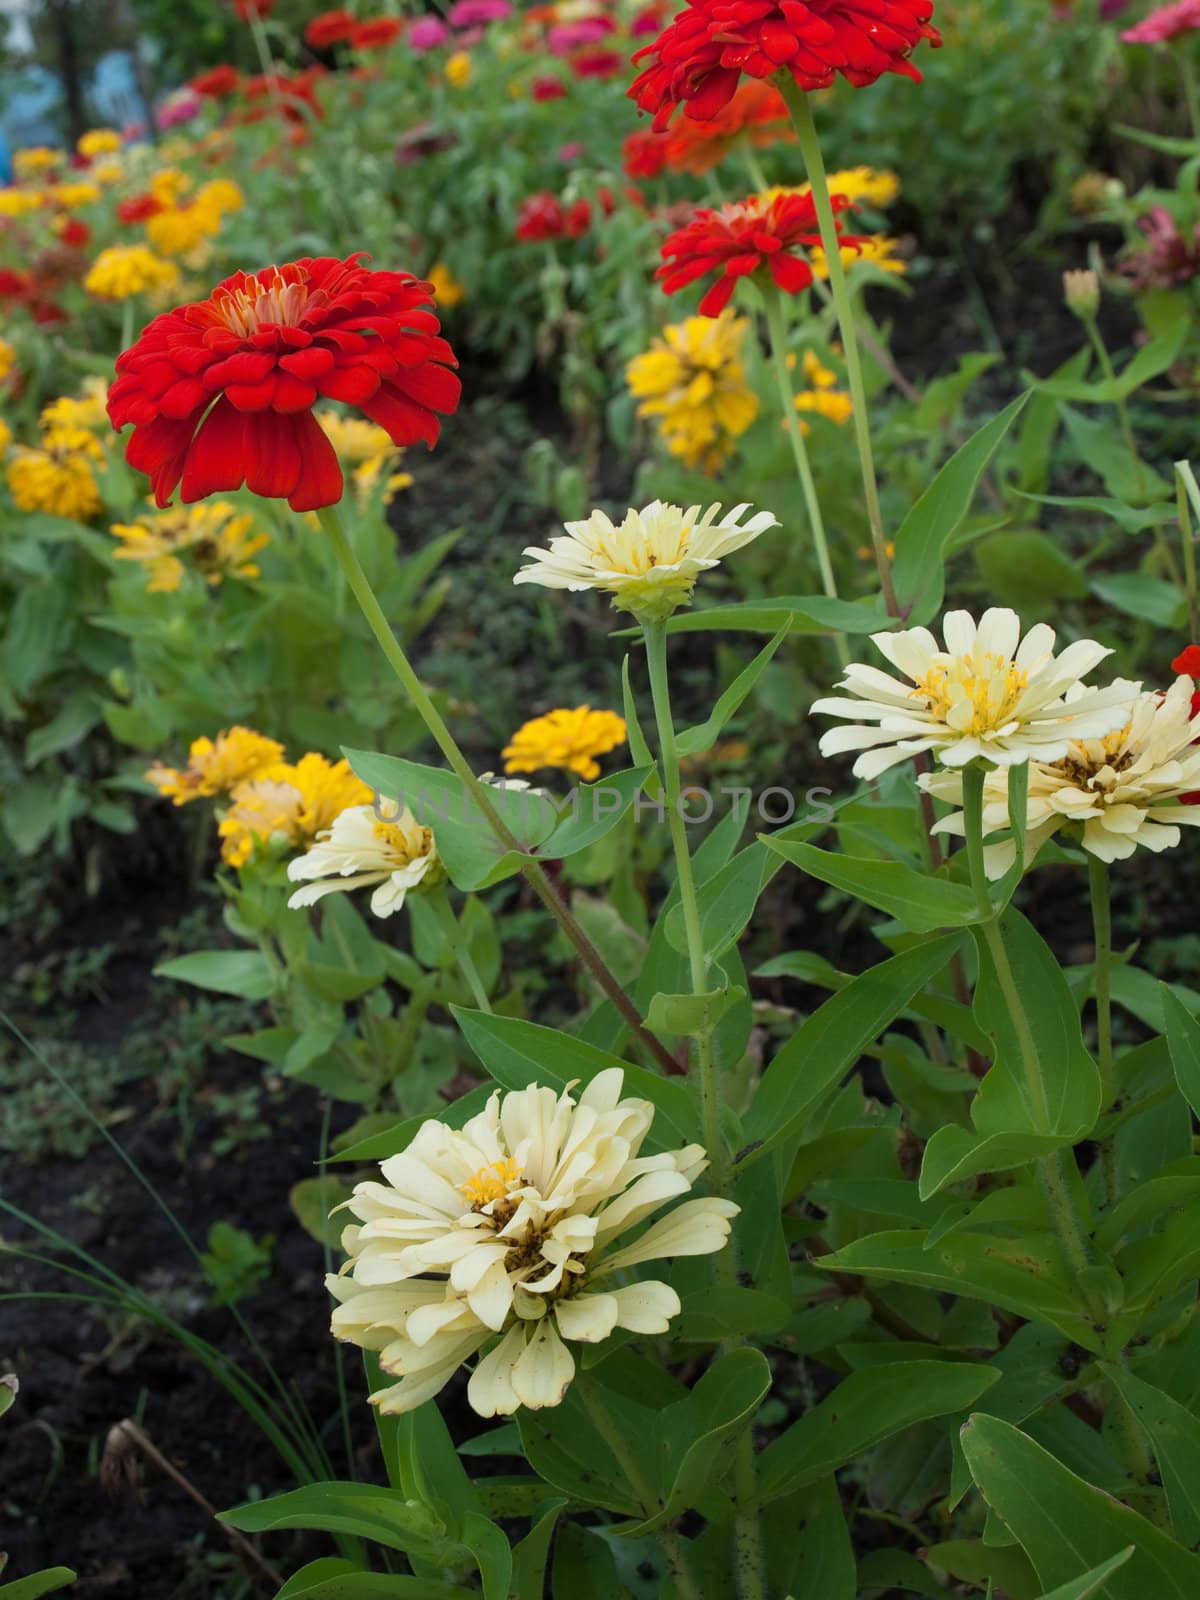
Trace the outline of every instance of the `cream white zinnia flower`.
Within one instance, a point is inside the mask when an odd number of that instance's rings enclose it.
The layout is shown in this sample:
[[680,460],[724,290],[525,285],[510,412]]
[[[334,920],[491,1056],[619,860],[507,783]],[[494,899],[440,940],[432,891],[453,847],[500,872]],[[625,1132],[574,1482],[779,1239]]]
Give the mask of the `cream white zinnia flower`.
[[534,561],[520,570],[513,581],[575,591],[597,589],[611,593],[615,606],[651,620],[661,620],[689,600],[697,577],[777,523],[773,514],[763,511],[741,521],[750,506],[740,503],[722,517],[720,505],[683,508],[657,501],[641,510],[630,509],[618,527],[599,509],[585,521],[566,523],[567,536],[552,539],[548,550],[531,547],[522,552]]
[[659,1280],[626,1280],[626,1270],[649,1260],[714,1252],[726,1242],[737,1205],[715,1197],[687,1199],[622,1246],[616,1242],[665,1205],[685,1195],[707,1162],[699,1145],[645,1157],[638,1153],[653,1121],[653,1106],[643,1099],[622,1098],[623,1072],[602,1070],[578,1097],[536,1086],[493,1097],[459,1132],[434,1119],[424,1123],[406,1150],[380,1165],[384,1182],[360,1182],[346,1206],[361,1221],[345,1230],[342,1243],[351,1258],[327,1284],[339,1303],[331,1318],[334,1336],[380,1352],[380,1367],[400,1380],[369,1397],[385,1412],[408,1412],[438,1392],[460,1365],[495,1341],[474,1367],[468,1387],[468,1402],[483,1417],[558,1404],[574,1376],[575,1362],[564,1341],[598,1343],[619,1327],[641,1334],[662,1334],[682,1307],[674,1289]]
[[812,711],[854,720],[851,726],[829,730],[819,741],[824,756],[861,749],[852,771],[868,780],[908,757],[931,749],[943,764],[961,768],[977,758],[1008,767],[1033,758],[1052,761],[1065,756],[1073,740],[1102,737],[1125,724],[1137,685],[1116,684],[1104,690],[1081,686],[1080,680],[1112,651],[1090,640],[1075,641],[1055,657],[1055,630],[1039,623],[1021,640],[1019,617],[1007,608],[991,608],[976,623],[966,611],[947,612],[943,620],[944,650],[926,627],[872,635],[873,643],[908,682],[865,664],[848,665],[840,686],[854,698],[824,698],[814,703]]
[[372,805],[359,805],[343,810],[306,853],[289,862],[288,879],[306,883],[289,897],[288,906],[294,908],[310,905],[328,893],[376,885],[370,904],[373,913],[382,918],[401,910],[407,891],[429,886],[444,876],[431,829],[419,824],[406,806],[393,817],[381,819]]
[[[1139,846],[1158,852],[1176,846],[1181,840],[1180,824],[1200,826],[1200,715],[1192,716],[1193,680],[1180,676],[1166,694],[1138,693],[1136,683],[1122,686],[1136,696],[1127,726],[1102,738],[1072,742],[1066,755],[1053,763],[1035,761],[1030,764],[1025,855],[1029,861],[1056,831],[1075,825],[1084,849],[1106,863],[1130,857]],[[984,835],[1008,829],[1007,771],[995,770],[985,780],[983,822]],[[942,773],[918,780],[935,796],[961,806],[963,781],[957,773]],[[1015,844],[1010,839],[984,849],[988,876],[1000,877],[1015,860]],[[935,831],[961,835],[965,830],[961,811],[938,822]]]

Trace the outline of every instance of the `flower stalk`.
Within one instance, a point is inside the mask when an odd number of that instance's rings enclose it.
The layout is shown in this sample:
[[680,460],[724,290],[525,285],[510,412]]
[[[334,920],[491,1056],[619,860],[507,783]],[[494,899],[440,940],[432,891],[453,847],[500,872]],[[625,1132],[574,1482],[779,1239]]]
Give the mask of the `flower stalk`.
[[478,1010],[491,1015],[492,1008],[477,968],[471,955],[466,932],[453,910],[444,884],[439,884],[428,891],[428,898],[444,938],[471,992]]
[[798,88],[789,72],[783,71],[773,80],[784,98],[795,127],[816,210],[826,262],[829,283],[844,348],[848,379],[853,405],[853,417],[873,549],[886,608],[890,616],[901,616],[891,572],[878,492],[865,388],[854,311],[841,256],[841,247],[816,128],[807,94]]
[[645,1048],[665,1072],[674,1073],[677,1065],[660,1041],[646,1027],[640,1014],[546,873],[544,867],[525,852],[496,807],[491,790],[473,772],[432,699],[394,635],[355,551],[347,538],[335,506],[326,506],[316,513],[375,639],[452,771],[458,777],[501,844],[522,856],[521,870],[546,909],[555,917],[587,968]]
[[1200,599],[1198,595],[1195,538],[1191,512],[1200,516],[1200,489],[1189,461],[1185,460],[1175,463],[1178,509],[1184,573],[1184,591],[1188,610],[1191,639],[1200,639]]

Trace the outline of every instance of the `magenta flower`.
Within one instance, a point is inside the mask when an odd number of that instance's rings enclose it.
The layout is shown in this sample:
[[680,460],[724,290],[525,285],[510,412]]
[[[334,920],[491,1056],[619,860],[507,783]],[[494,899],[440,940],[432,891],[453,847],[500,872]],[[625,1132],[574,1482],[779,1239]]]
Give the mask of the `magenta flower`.
[[1147,240],[1148,248],[1133,249],[1119,264],[1120,270],[1131,278],[1134,288],[1139,290],[1174,287],[1189,281],[1200,274],[1200,224],[1193,229],[1190,238],[1181,232],[1175,220],[1163,206],[1154,206],[1138,222],[1138,227]]
[[426,16],[415,20],[407,32],[408,44],[414,51],[423,52],[434,49],[444,44],[449,36],[449,29],[441,19],[433,16]]
[[483,25],[504,19],[511,15],[512,7],[508,0],[457,0],[449,12],[449,21],[454,28],[462,28]]
[[1133,27],[1122,32],[1120,36],[1124,42],[1149,44],[1162,43],[1174,38],[1180,34],[1200,28],[1200,0],[1175,0],[1170,4],[1159,8]]
[[556,25],[548,30],[546,41],[548,49],[555,55],[567,55],[580,48],[596,43],[615,30],[615,25],[609,17],[593,17]]

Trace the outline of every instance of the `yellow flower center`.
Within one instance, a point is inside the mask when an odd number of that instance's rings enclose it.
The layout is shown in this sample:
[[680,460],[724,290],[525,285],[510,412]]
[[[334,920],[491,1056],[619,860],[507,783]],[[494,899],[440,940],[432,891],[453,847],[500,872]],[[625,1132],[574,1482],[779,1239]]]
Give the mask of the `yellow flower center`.
[[298,326],[309,302],[308,285],[299,268],[289,265],[282,268],[273,268],[265,283],[256,277],[243,275],[241,283],[235,288],[217,290],[211,299],[213,320],[222,323],[232,332],[242,337],[249,337],[264,324]]
[[1007,657],[985,652],[981,655],[958,658],[946,665],[935,665],[923,676],[917,679],[913,697],[925,699],[930,712],[961,734],[980,735],[1001,727],[1011,719],[1019,698],[1028,686],[1028,675]]
[[505,1197],[512,1186],[521,1181],[521,1174],[516,1161],[512,1158],[505,1158],[480,1168],[473,1177],[459,1186],[460,1191],[473,1207],[480,1207]]

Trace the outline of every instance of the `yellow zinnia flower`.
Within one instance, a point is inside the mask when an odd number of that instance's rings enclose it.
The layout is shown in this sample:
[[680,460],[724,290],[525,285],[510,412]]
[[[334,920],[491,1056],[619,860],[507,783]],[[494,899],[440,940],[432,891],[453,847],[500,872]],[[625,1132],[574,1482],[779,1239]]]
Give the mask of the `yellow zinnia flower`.
[[215,740],[202,736],[191,743],[186,768],[176,769],[157,763],[144,774],[164,798],[171,798],[177,807],[199,798],[209,798],[229,793],[240,784],[279,764],[284,756],[284,746],[244,726],[236,725],[219,733]]
[[100,198],[101,190],[96,183],[89,181],[76,181],[54,185],[47,192],[48,200],[66,209],[74,209],[94,202]]
[[397,470],[403,458],[403,450],[395,446],[388,432],[380,426],[361,418],[347,417],[331,410],[318,410],[314,414],[332,443],[344,469],[348,469],[353,479],[358,500],[361,505],[370,499],[381,477],[386,474],[383,503],[387,505],[399,490],[411,486],[413,480],[410,474]]
[[[907,271],[907,263],[897,255],[901,247],[899,240],[885,235],[863,236],[859,248],[843,246],[841,253],[843,268],[848,271],[859,263],[870,263],[884,272],[903,276]],[[828,270],[824,252],[818,245],[809,250],[809,257],[814,275],[822,280],[828,277]]]
[[113,552],[117,558],[140,562],[148,571],[147,592],[172,592],[180,587],[186,568],[180,556],[186,553],[190,565],[212,586],[218,586],[227,577],[246,580],[258,577],[261,571],[251,558],[271,541],[268,534],[255,530],[253,514],[239,513],[232,503],[218,500],[188,507],[180,506],[146,516],[136,524],[113,524],[111,531],[123,544]]
[[180,274],[176,265],[157,256],[144,245],[110,246],[97,256],[84,280],[84,289],[99,298],[121,300],[151,290],[173,289],[179,282]]
[[291,846],[308,846],[322,831],[331,828],[337,817],[350,806],[369,805],[374,797],[371,789],[354,775],[345,759],[332,763],[319,753],[307,753],[296,765],[280,762],[238,786],[231,792],[231,807],[219,821],[223,859],[238,868],[251,859],[256,843],[279,835]]
[[13,346],[4,339],[0,337],[0,380],[8,376],[16,363],[16,352]]
[[17,217],[40,208],[46,203],[46,196],[42,191],[12,187],[0,189],[0,217]]
[[9,488],[17,508],[24,511],[43,511],[78,521],[87,521],[101,509],[102,503],[92,463],[104,459],[103,452],[95,437],[83,428],[59,427],[48,430],[43,436],[40,448],[20,448],[14,452],[6,470]]
[[65,152],[47,147],[31,147],[16,151],[13,157],[13,169],[17,178],[22,180],[35,176],[65,163]]
[[445,78],[452,87],[459,88],[465,87],[469,83],[472,73],[472,66],[471,59],[468,53],[460,50],[455,52],[447,59],[444,69]]
[[12,435],[11,430],[6,422],[0,417],[0,455],[6,453],[12,440]]
[[439,261],[432,266],[426,275],[426,279],[433,287],[438,306],[444,309],[450,309],[461,303],[465,297],[465,291],[462,285],[455,279],[446,265]]
[[626,724],[621,717],[610,711],[595,711],[586,705],[573,709],[557,709],[527,722],[518,729],[502,752],[506,773],[532,772],[549,767],[558,767],[575,773],[587,781],[596,779],[602,770],[594,757],[608,752],[626,741]]
[[122,142],[121,136],[116,130],[108,128],[100,128],[87,131],[77,140],[77,149],[80,155],[90,159],[102,154],[111,154],[120,150]]
[[169,166],[159,170],[150,178],[150,191],[160,203],[167,206],[175,204],[181,196],[192,187],[192,180],[178,168]]
[[669,451],[690,466],[713,472],[733,449],[733,441],[750,426],[758,412],[758,398],[746,382],[740,352],[749,322],[727,308],[716,318],[695,317],[664,328],[662,337],[654,339],[650,349],[627,364],[626,379],[631,393],[640,400],[638,415],[659,418],[659,432]]
[[[867,166],[859,166],[831,173],[828,177],[828,187],[831,194],[842,194],[853,202],[861,201],[874,208],[882,209],[894,203],[900,193],[900,182],[896,173],[886,169],[877,169]],[[807,192],[809,186],[805,185],[801,192]]]
[[110,427],[106,410],[107,384],[103,378],[92,376],[85,379],[78,397],[62,396],[46,405],[39,416],[43,428],[66,426],[95,430]]
[[145,220],[145,232],[150,244],[163,255],[170,256],[186,255],[207,240],[216,236],[220,231],[222,212],[213,205],[202,203],[198,197],[180,206],[171,206]]

